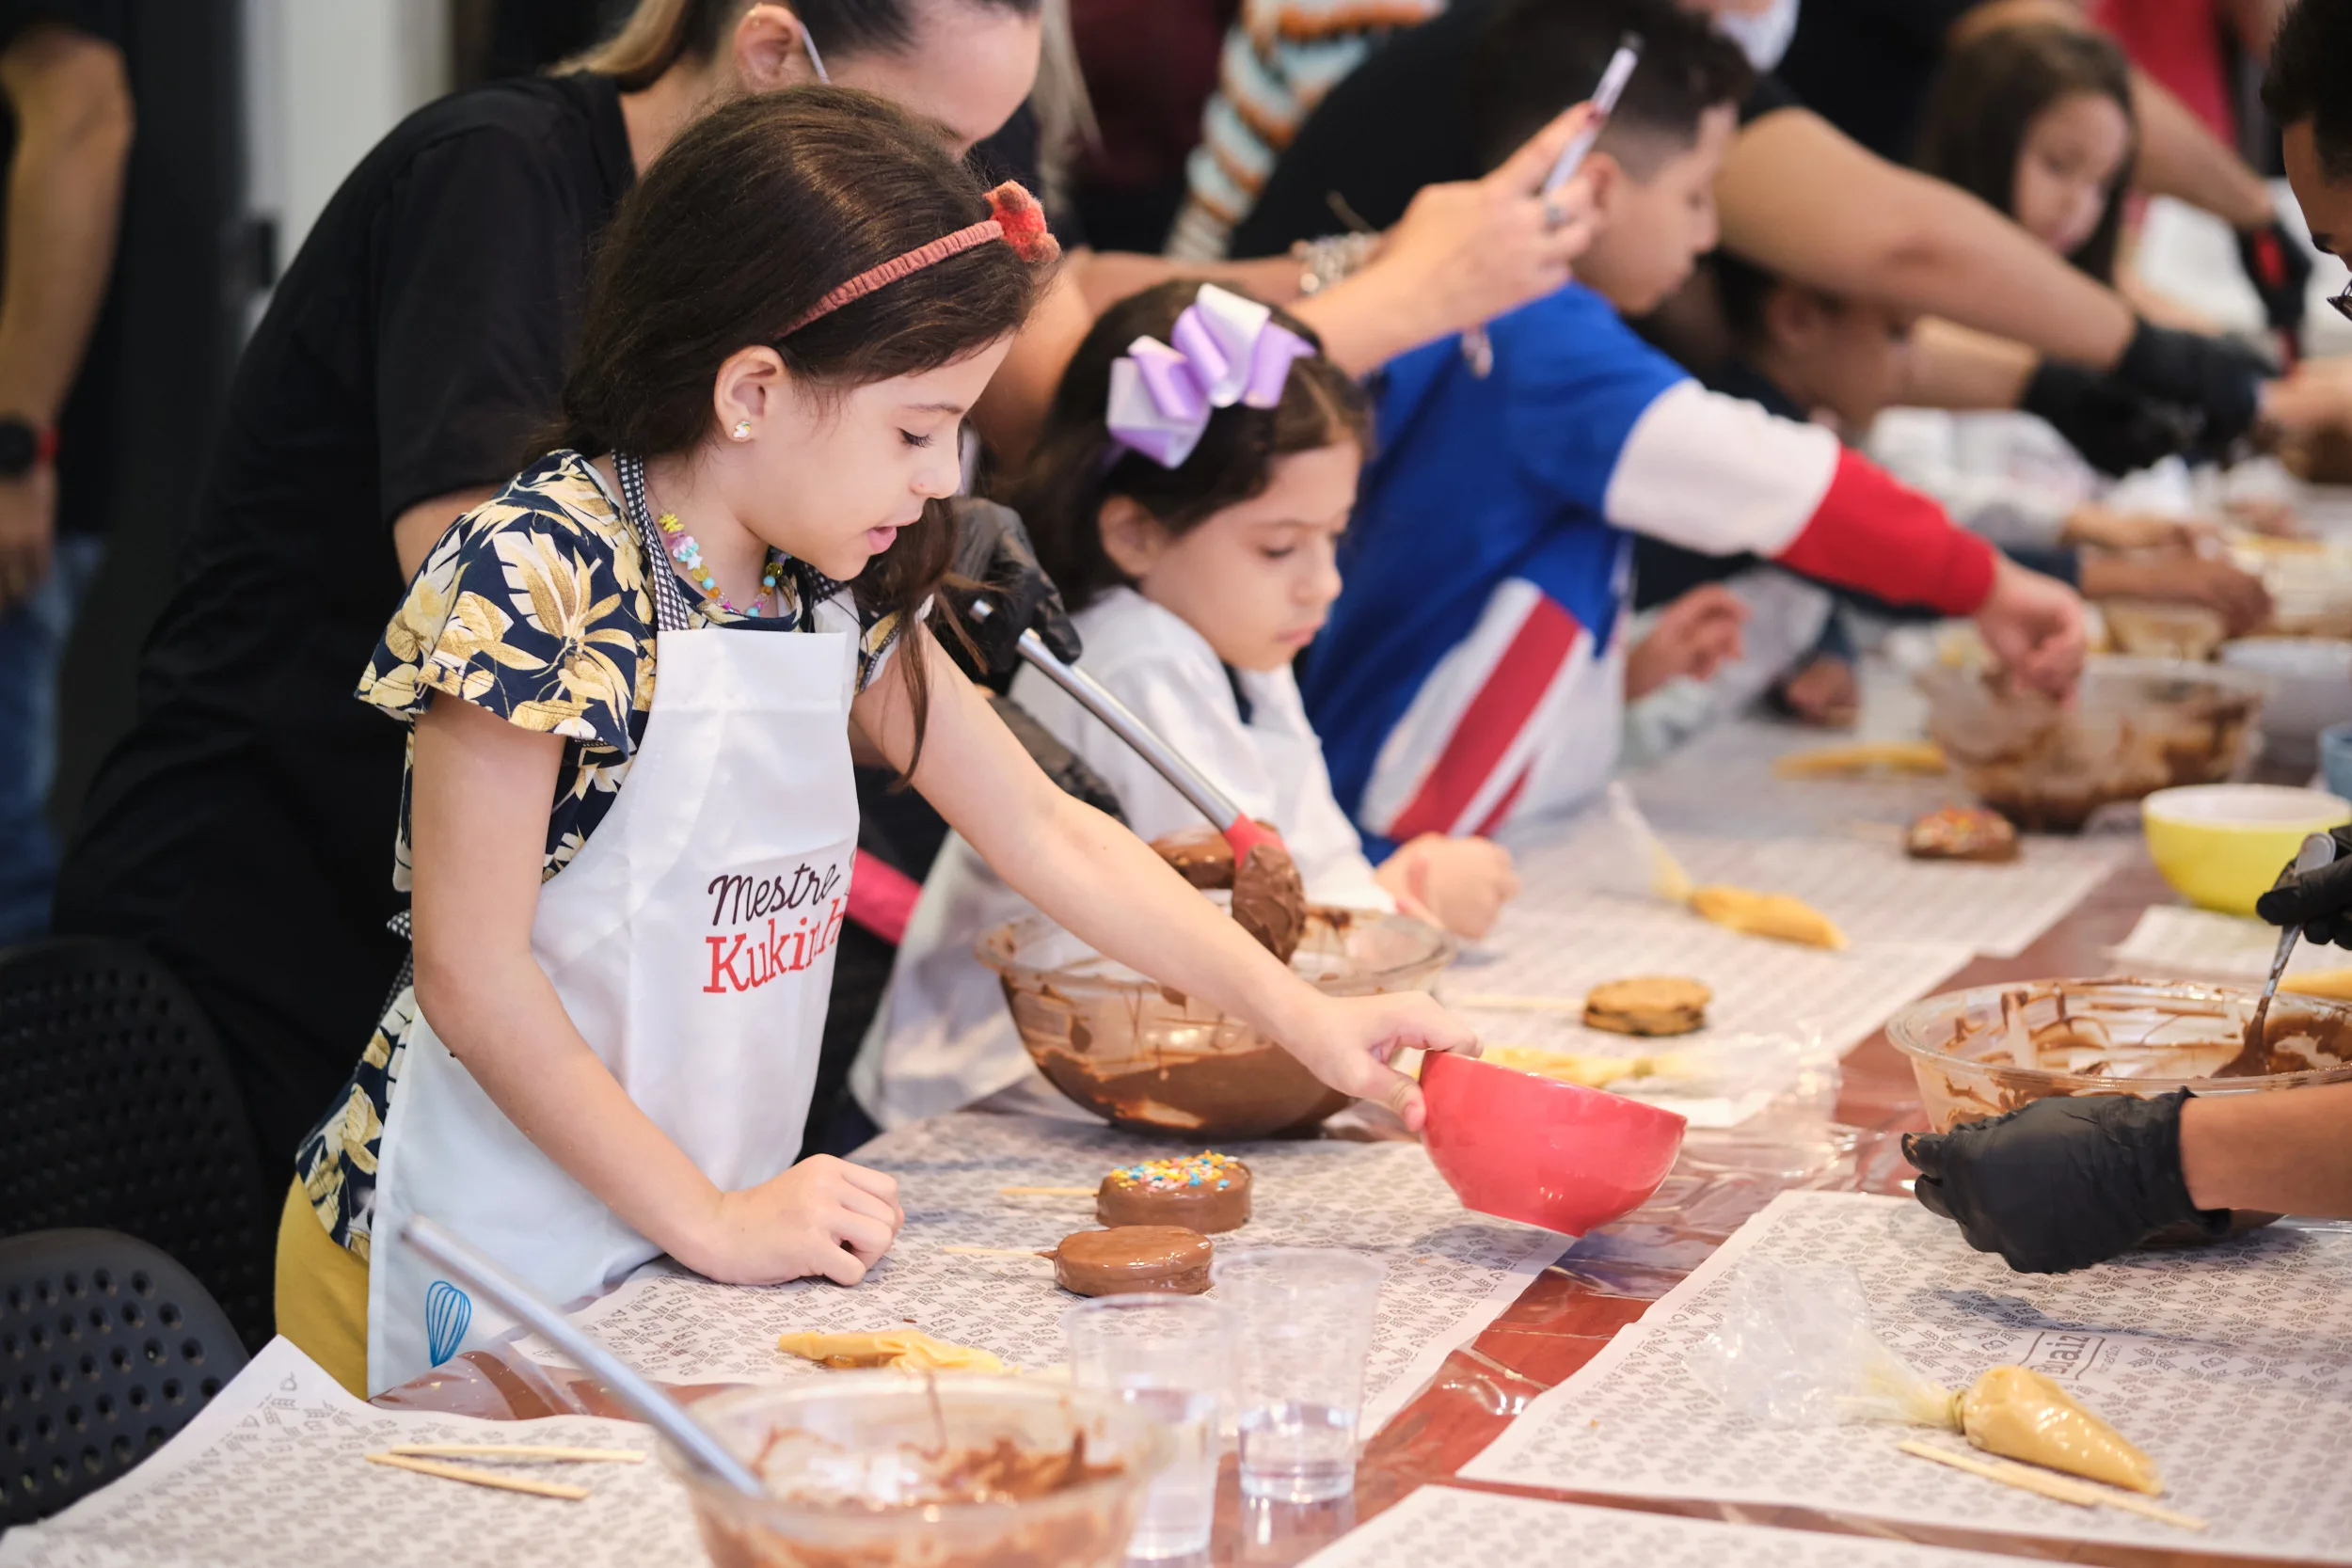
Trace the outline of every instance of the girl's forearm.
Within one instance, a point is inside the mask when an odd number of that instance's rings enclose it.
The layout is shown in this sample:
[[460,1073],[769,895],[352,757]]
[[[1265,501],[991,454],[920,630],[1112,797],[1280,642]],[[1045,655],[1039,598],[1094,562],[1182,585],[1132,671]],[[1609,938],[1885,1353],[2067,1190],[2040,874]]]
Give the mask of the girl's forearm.
[[437,1034],[503,1114],[546,1155],[633,1228],[690,1266],[698,1268],[722,1194],[695,1164],[637,1105],[579,1033],[550,981],[529,952],[495,957],[472,951],[432,962],[419,944],[418,1004]]
[[2352,1120],[2352,1085],[2333,1085],[2269,1093],[2199,1096],[2184,1106],[2179,1132],[2182,1166],[2191,1197],[2202,1209],[2231,1208],[2326,1218],[2352,1218],[2352,1140],[2344,1134]]

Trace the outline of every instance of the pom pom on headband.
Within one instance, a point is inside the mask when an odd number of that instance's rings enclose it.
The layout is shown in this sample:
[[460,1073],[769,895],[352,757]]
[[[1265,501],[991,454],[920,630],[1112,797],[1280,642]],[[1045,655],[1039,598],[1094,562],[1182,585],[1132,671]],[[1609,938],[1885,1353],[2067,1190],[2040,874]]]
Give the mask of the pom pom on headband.
[[1172,344],[1139,336],[1111,369],[1106,424],[1115,442],[1168,468],[1180,467],[1196,449],[1215,410],[1236,404],[1269,409],[1279,404],[1292,363],[1317,352],[1305,339],[1272,321],[1268,307],[1206,283],[1171,328]]
[[1002,239],[1025,262],[1036,264],[1054,261],[1061,252],[1057,242],[1050,232],[1042,208],[1018,182],[1007,181],[988,193],[992,216],[872,267],[833,289],[785,329],[786,338],[813,322],[898,279],[983,244]]

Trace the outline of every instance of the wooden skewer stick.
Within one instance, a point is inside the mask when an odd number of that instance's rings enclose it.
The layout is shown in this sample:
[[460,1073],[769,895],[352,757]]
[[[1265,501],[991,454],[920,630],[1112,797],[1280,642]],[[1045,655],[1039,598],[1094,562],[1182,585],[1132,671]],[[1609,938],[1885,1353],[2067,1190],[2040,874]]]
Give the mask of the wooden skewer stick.
[[581,1500],[591,1496],[587,1487],[505,1474],[426,1459],[386,1452],[372,1452],[363,1456],[371,1463],[494,1489],[500,1489],[564,1500]]
[[1584,1000],[1472,992],[1448,992],[1447,1004],[1455,1007],[1490,1010],[1570,1013],[1581,1016],[1585,1007]]
[[1091,1197],[1097,1196],[1099,1189],[1092,1187],[1062,1186],[1023,1186],[1015,1185],[999,1187],[999,1195],[1005,1196]]
[[2001,1483],[2081,1507],[2108,1506],[2183,1528],[2201,1531],[2208,1528],[2207,1521],[2157,1505],[2135,1495],[2049,1473],[2010,1462],[1982,1459],[1908,1438],[1898,1443],[1899,1450]]
[[961,1245],[946,1245],[939,1249],[942,1253],[967,1256],[1036,1258],[1052,1256],[1050,1252],[1034,1249],[980,1247]]
[[542,1447],[480,1444],[401,1444],[383,1451],[395,1456],[492,1456],[522,1461],[640,1464],[645,1461],[647,1455],[642,1450],[587,1448]]

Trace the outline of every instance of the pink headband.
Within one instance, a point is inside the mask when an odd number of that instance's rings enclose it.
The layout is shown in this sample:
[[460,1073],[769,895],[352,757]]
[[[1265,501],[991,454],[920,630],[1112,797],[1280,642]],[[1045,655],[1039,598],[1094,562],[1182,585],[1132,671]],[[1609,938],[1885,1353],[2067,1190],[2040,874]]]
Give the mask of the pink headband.
[[992,216],[872,267],[833,289],[784,330],[787,337],[824,316],[898,279],[980,245],[1001,239],[1025,262],[1049,262],[1060,254],[1060,246],[1049,230],[1042,208],[1020,183],[1008,180],[988,194]]

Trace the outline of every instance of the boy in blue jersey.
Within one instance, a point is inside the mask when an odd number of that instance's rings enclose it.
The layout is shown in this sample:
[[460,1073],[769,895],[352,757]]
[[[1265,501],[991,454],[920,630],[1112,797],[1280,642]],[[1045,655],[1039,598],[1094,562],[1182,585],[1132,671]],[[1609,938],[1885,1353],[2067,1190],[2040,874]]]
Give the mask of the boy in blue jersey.
[[1644,58],[1589,162],[1601,232],[1577,266],[1581,280],[1491,324],[1491,371],[1479,376],[1454,339],[1391,362],[1379,388],[1377,454],[1365,476],[1343,568],[1346,586],[1309,659],[1303,690],[1341,800],[1376,847],[1433,832],[1514,838],[1590,800],[1615,767],[1619,736],[1631,531],[1717,554],[1749,551],[1892,601],[1976,616],[1993,648],[2023,680],[2057,691],[2070,687],[2083,653],[2080,602],[2063,586],[2016,567],[1820,429],[1707,390],[1625,325],[1671,294],[1716,238],[1711,190],[1750,72],[1738,49],[1664,0],[1503,0],[1481,38],[1470,87],[1479,142],[1491,157],[1592,87],[1624,32],[1645,38]]

